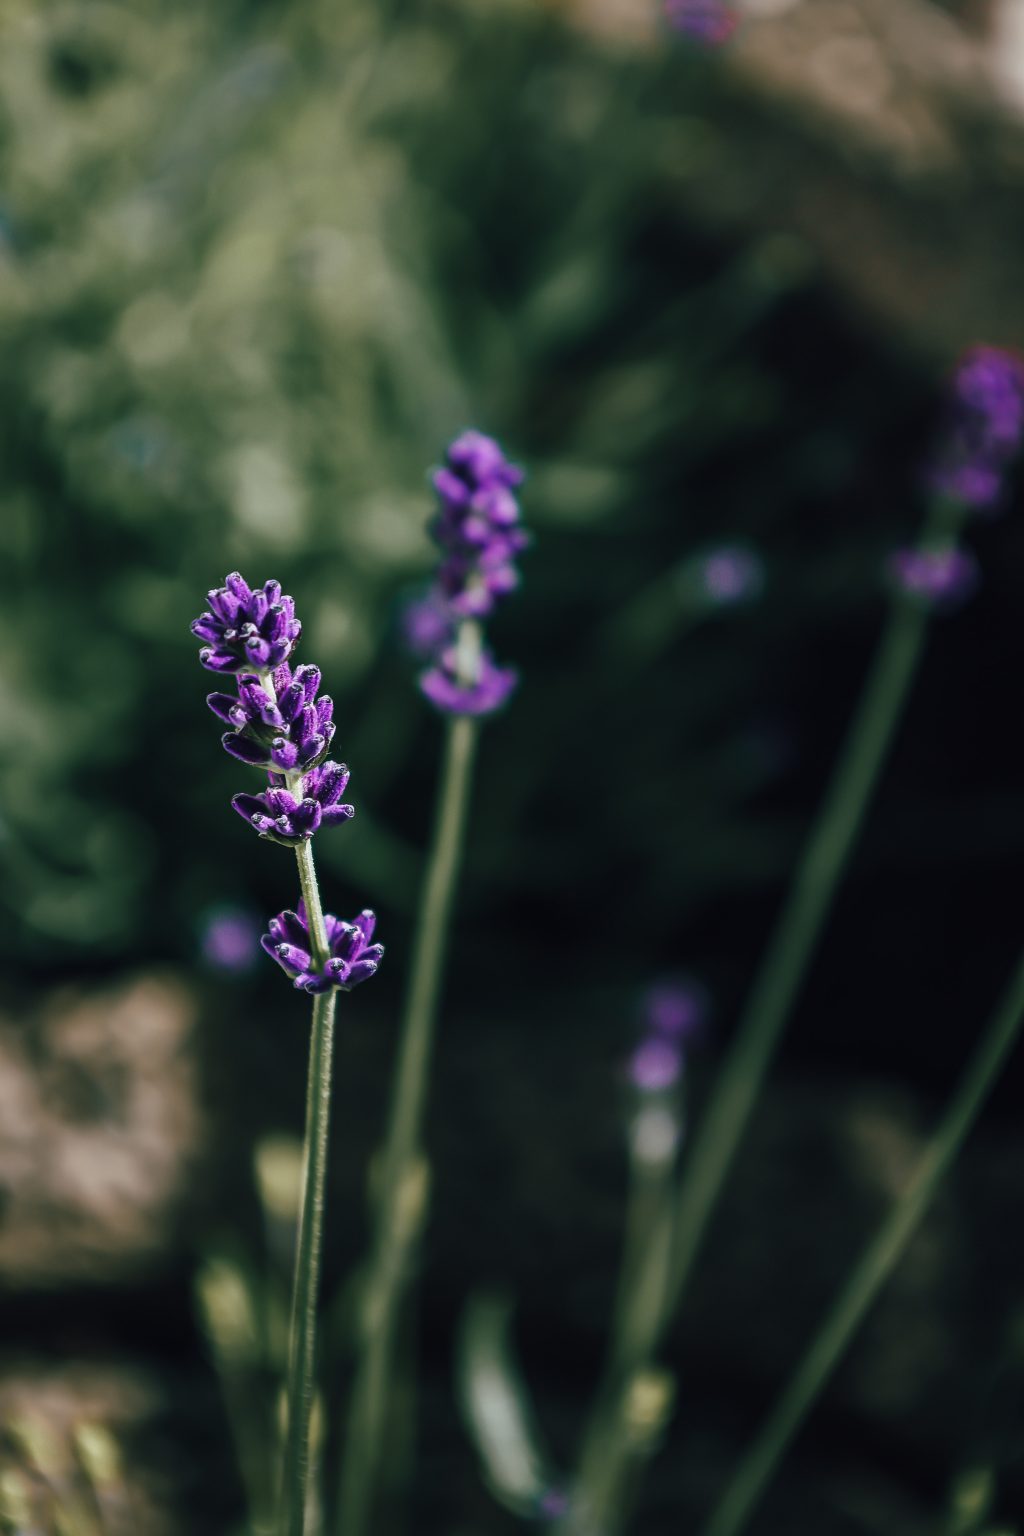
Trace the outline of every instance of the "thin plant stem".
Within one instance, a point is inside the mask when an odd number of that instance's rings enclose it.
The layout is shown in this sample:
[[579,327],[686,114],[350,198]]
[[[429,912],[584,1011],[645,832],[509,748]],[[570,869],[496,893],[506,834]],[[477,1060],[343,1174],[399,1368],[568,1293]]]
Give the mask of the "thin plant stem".
[[938,1127],[921,1158],[905,1190],[862,1255],[810,1347],[743,1460],[723,1498],[703,1530],[702,1536],[737,1536],[766,1485],[878,1293],[895,1268],[937,1188],[963,1143],[1008,1057],[1024,1020],[1024,961],[1023,957]]
[[[762,964],[729,1054],[720,1070],[710,1102],[700,1122],[679,1197],[668,1314],[677,1306],[688,1280],[709,1217],[769,1065],[818,944],[849,856],[866,814],[922,656],[929,620],[927,605],[895,593],[889,617],[826,796]],[[920,541],[922,549],[955,538],[964,512],[954,503],[936,499]]]
[[365,1284],[358,1359],[341,1473],[337,1530],[345,1536],[362,1536],[367,1527],[377,1480],[402,1287],[421,1220],[425,1195],[421,1143],[425,1097],[450,916],[462,850],[478,730],[476,721],[465,715],[448,719],[436,824],[420,905],[386,1142],[383,1152],[372,1253]]
[[571,1504],[560,1528],[569,1536],[585,1536],[592,1532],[613,1536],[621,1529],[627,1486],[635,1464],[643,1454],[649,1437],[632,1424],[632,1399],[637,1384],[651,1365],[667,1298],[673,1224],[672,1167],[670,1162],[647,1167],[634,1155],[617,1313],[605,1375],[588,1426]]
[[[315,1392],[317,1307],[321,1261],[327,1163],[336,988],[314,996],[307,1087],[304,1157],[290,1327],[287,1384],[287,1418],[282,1477],[281,1536],[303,1536],[309,1477],[310,1420]],[[325,964],[329,949],[310,843],[305,841],[295,851],[315,963],[319,969]]]

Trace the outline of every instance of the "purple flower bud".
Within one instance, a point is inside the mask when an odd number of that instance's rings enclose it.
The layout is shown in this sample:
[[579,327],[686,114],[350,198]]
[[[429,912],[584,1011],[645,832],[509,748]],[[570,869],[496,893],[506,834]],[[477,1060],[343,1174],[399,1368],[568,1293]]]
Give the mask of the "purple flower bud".
[[1024,436],[1024,359],[1008,349],[979,345],[966,352],[952,374],[943,439],[936,452],[928,475],[933,488],[971,507],[982,509],[994,507],[1001,497],[1008,468]]
[[653,1036],[641,1042],[632,1056],[629,1067],[629,1077],[636,1088],[645,1093],[665,1092],[679,1081],[683,1068],[683,1054],[679,1044],[662,1037]]
[[676,1042],[681,1046],[690,1044],[699,1039],[706,1026],[708,1011],[707,995],[702,987],[685,976],[662,979],[648,989],[641,1002],[641,1018],[645,1032]]
[[204,642],[199,661],[209,670],[221,673],[277,667],[290,656],[301,633],[301,624],[295,619],[293,598],[282,595],[280,583],[268,580],[261,589],[252,590],[238,572],[226,577],[224,586],[209,593],[210,608],[191,624],[192,633]]
[[754,551],[741,545],[726,545],[706,553],[698,559],[697,569],[701,587],[707,599],[717,606],[738,604],[756,597],[762,588],[764,579],[762,562]]
[[491,653],[484,648],[479,655],[476,680],[470,684],[463,683],[458,676],[458,650],[450,646],[442,653],[437,665],[422,674],[419,681],[421,690],[431,703],[445,713],[481,716],[492,713],[503,705],[517,684],[518,675],[515,669],[503,669],[495,665]]
[[697,42],[711,46],[721,45],[729,39],[739,24],[739,16],[733,8],[719,0],[665,0],[664,12],[669,25],[676,31]]
[[242,974],[252,969],[259,952],[259,923],[254,914],[239,908],[226,906],[209,909],[202,917],[200,939],[202,954],[212,969],[235,974]]
[[315,697],[321,675],[317,666],[299,666],[293,675],[288,662],[283,662],[273,671],[274,698],[256,674],[239,674],[237,700],[223,693],[209,694],[207,702],[212,711],[235,728],[221,739],[226,751],[243,762],[259,767],[283,772],[308,771],[326,756],[334,736],[333,703],[329,696]]
[[970,551],[953,546],[942,548],[920,549],[909,548],[893,552],[887,564],[891,580],[905,595],[932,607],[947,610],[957,607],[968,599],[975,589],[979,579],[977,563]]
[[457,618],[484,618],[490,614],[499,600],[519,584],[514,560],[530,542],[527,533],[519,525],[519,505],[512,491],[523,481],[523,471],[506,460],[497,442],[481,433],[469,431],[454,440],[447,452],[445,466],[433,474],[433,483],[441,504],[431,529],[443,552],[437,583],[438,596],[449,612]]
[[309,839],[319,828],[337,825],[351,818],[355,812],[352,805],[339,803],[349,781],[349,771],[345,765],[327,761],[307,772],[301,780],[301,793],[294,794],[285,785],[283,776],[272,774],[270,787],[262,794],[236,794],[232,800],[232,807],[266,840],[293,847]]
[[261,937],[262,947],[292,979],[295,987],[310,993],[323,993],[334,987],[348,991],[375,974],[384,952],[382,944],[371,944],[376,920],[372,911],[365,910],[349,924],[329,914],[324,914],[329,956],[322,970],[317,968],[312,959],[312,944],[304,904],[300,902],[297,911],[286,910],[270,920],[268,933]]

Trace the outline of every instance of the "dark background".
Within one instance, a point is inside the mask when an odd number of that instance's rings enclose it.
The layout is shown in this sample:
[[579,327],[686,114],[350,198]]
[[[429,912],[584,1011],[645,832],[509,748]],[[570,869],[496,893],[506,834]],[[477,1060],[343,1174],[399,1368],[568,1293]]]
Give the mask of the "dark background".
[[[0,1273],[4,1295],[0,1412],[55,1401],[119,1424],[152,1530],[229,1531],[242,1506],[218,1380],[192,1295],[211,1253],[254,1264],[262,1229],[249,1167],[259,1139],[301,1130],[304,1006],[260,955],[228,977],[203,957],[203,935],[224,906],[259,924],[295,897],[291,857],[254,839],[227,804],[247,773],[222,753],[188,625],[227,570],[282,580],[306,626],[300,656],[323,667],[358,815],[316,845],[327,904],[344,915],[372,904],[389,954],[377,981],[344,1003],[339,1051],[327,1290],[341,1297],[365,1236],[365,1168],[380,1134],[441,736],[400,642],[400,607],[430,572],[428,469],[464,425],[491,431],[527,470],[525,586],[492,625],[498,658],[521,668],[521,690],[484,733],[431,1102],[433,1201],[419,1321],[423,1411],[411,1530],[459,1536],[514,1528],[482,1488],[451,1394],[453,1335],[467,1295],[497,1282],[516,1296],[524,1369],[557,1454],[567,1462],[600,1364],[625,1194],[623,1070],[643,989],[665,972],[698,976],[712,1000],[712,1025],[691,1086],[695,1112],[731,1029],[837,751],[885,611],[884,561],[921,523],[924,469],[941,427],[945,375],[962,346],[1024,337],[1019,295],[1004,303],[1024,173],[1014,107],[985,90],[983,14],[892,5],[930,44],[914,75],[868,6],[751,21],[724,57],[586,6],[237,4],[11,7],[0,53],[0,519],[7,616],[0,629],[3,969]],[[983,581],[969,605],[938,620],[883,782],[669,1351],[679,1408],[640,1505],[637,1531],[675,1531],[704,1511],[931,1125],[1016,957],[1022,844],[1019,591],[1024,565],[1020,484],[1012,475],[1004,512],[969,529]],[[991,1465],[1007,1521],[1021,1492],[1021,1063],[1011,1067],[934,1215],[754,1522],[757,1532],[937,1532],[957,1469]],[[748,547],[763,564],[762,590],[736,607],[696,603],[680,572],[719,544]],[[890,72],[890,95],[855,112],[815,52],[863,27]],[[136,1180],[91,1205],[89,1166],[109,1129]],[[922,143],[886,139],[887,106],[917,92]],[[666,623],[651,646],[644,618],[669,592]],[[159,1049],[134,1021],[171,1018]]]

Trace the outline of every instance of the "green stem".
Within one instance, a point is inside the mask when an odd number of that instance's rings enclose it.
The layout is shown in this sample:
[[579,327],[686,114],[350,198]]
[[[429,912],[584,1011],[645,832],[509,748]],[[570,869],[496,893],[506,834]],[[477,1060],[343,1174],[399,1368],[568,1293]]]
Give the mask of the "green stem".
[[[852,848],[861,827],[922,655],[929,620],[927,606],[897,594],[823,805],[760,969],[730,1051],[719,1073],[710,1102],[700,1122],[679,1198],[669,1312],[677,1305],[688,1280],[709,1217],[783,1029],[814,954]],[[962,512],[954,503],[935,502],[920,542],[923,549],[956,537]]]
[[725,1495],[705,1527],[702,1536],[736,1536],[884,1282],[892,1272],[921,1219],[935,1191],[972,1126],[1008,1056],[1024,1020],[1024,962],[1023,958],[938,1128],[922,1156],[907,1187],[868,1246],[821,1327],[815,1339],[740,1466]]
[[[334,1016],[337,992],[334,987],[314,997],[307,1088],[304,1163],[292,1302],[287,1383],[287,1420],[282,1483],[281,1536],[303,1536],[309,1476],[309,1434],[315,1388],[317,1308],[322,1246],[328,1144]],[[295,849],[315,964],[321,968],[328,955],[324,919],[309,842]]]
[[365,1284],[363,1325],[341,1476],[338,1530],[346,1536],[364,1536],[377,1479],[396,1329],[397,1311],[421,1217],[423,1201],[421,1151],[422,1122],[437,1007],[451,909],[461,856],[478,728],[475,720],[461,715],[448,720],[437,820],[420,906],[386,1143],[383,1152],[381,1181],[371,1260]]
[[630,1422],[630,1398],[635,1384],[651,1365],[663,1318],[669,1278],[673,1228],[673,1157],[646,1162],[633,1150],[626,1232],[620,1275],[620,1290],[604,1379],[587,1427],[571,1507],[560,1528],[569,1536],[586,1536],[593,1532],[613,1536],[622,1528],[629,1477],[646,1450],[649,1437],[638,1434]]

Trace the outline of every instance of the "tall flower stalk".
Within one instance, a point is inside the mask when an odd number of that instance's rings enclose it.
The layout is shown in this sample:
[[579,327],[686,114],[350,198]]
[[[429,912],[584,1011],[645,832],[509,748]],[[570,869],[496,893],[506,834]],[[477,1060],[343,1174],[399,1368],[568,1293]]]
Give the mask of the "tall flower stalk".
[[726,1492],[704,1528],[702,1536],[738,1536],[760,1496],[877,1295],[897,1265],[939,1185],[969,1133],[1017,1039],[1024,1021],[1024,963],[1022,959],[974,1054],[940,1124],[921,1157],[905,1189],[862,1254],[804,1356],[727,1487]]
[[442,554],[433,586],[410,617],[409,632],[425,636],[432,663],[419,678],[422,693],[446,718],[446,735],[434,832],[422,888],[385,1146],[381,1154],[370,1259],[363,1287],[357,1364],[341,1470],[338,1509],[338,1536],[361,1536],[368,1530],[379,1483],[400,1309],[426,1206],[426,1164],[422,1150],[422,1132],[429,1071],[451,914],[460,866],[480,720],[503,705],[518,682],[515,670],[498,667],[484,641],[483,624],[501,600],[519,585],[515,559],[527,545],[515,492],[524,477],[493,440],[477,432],[465,432],[449,446],[444,466],[432,477],[440,505],[431,530]]
[[340,801],[349,779],[348,768],[327,758],[335,731],[332,699],[318,696],[320,672],[314,665],[291,669],[290,658],[302,632],[292,601],[273,580],[253,590],[237,571],[209,595],[210,609],[193,622],[192,632],[204,642],[199,661],[210,671],[235,678],[236,694],[217,692],[208,696],[209,707],[230,729],[221,740],[226,752],[266,774],[266,786],[260,794],[237,793],[231,804],[263,839],[295,850],[301,898],[295,907],[272,918],[261,945],[294,982],[313,999],[301,1199],[292,1299],[287,1380],[287,1410],[278,1529],[281,1536],[304,1536],[308,1492],[310,1419],[315,1391],[317,1314],[327,1167],[334,1020],[337,991],[347,992],[376,973],[384,948],[372,941],[376,918],[368,909],[348,924],[323,911],[310,841],[316,831],[348,821],[354,808]]

